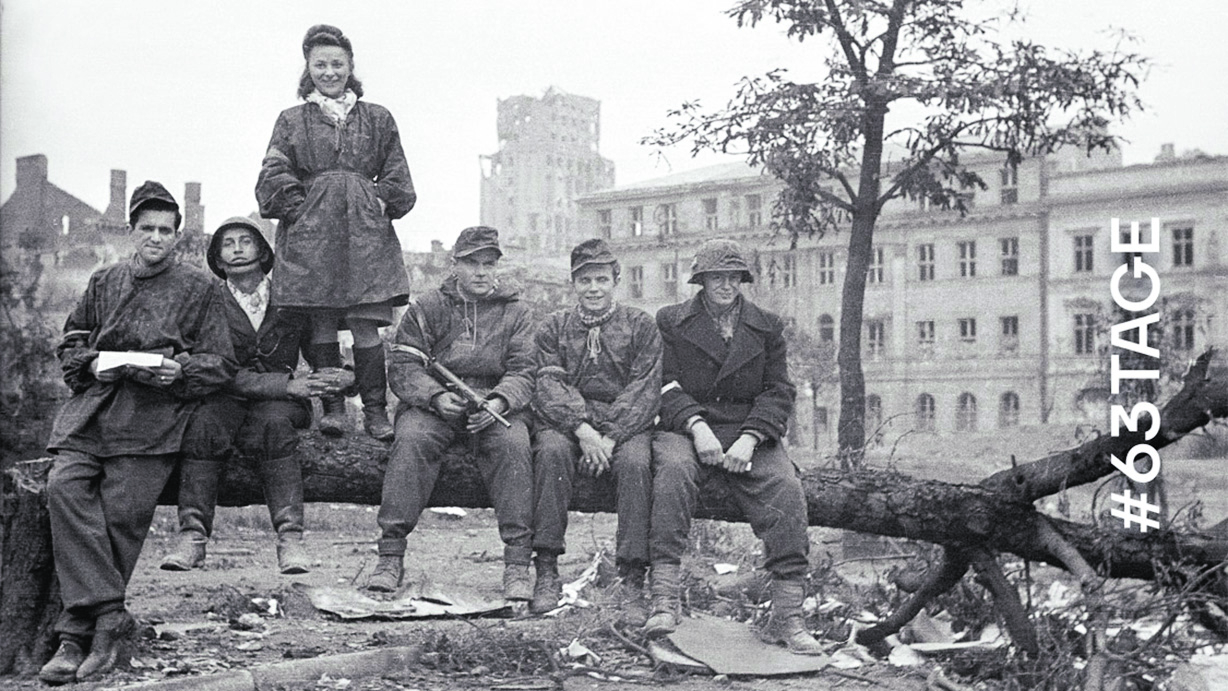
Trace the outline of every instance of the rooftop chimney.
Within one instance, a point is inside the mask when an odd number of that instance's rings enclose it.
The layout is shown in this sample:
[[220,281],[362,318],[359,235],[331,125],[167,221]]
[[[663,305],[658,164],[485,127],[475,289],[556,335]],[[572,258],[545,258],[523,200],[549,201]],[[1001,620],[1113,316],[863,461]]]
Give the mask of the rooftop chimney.
[[1155,157],[1155,162],[1168,162],[1176,160],[1175,147],[1175,143],[1163,143],[1159,154]]
[[48,161],[46,156],[42,154],[36,154],[16,159],[16,187],[20,189],[28,187],[39,187],[47,181],[48,171]]
[[201,198],[201,182],[187,182],[185,186],[183,211],[185,232],[204,233],[204,209],[200,202]]
[[112,168],[110,183],[110,201],[103,215],[106,220],[114,223],[123,224],[127,222],[126,205],[126,171]]

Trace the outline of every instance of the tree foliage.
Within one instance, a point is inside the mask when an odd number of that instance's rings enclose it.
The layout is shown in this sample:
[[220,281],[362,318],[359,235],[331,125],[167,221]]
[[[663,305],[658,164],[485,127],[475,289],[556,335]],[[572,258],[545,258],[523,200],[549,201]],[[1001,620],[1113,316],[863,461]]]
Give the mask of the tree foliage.
[[854,464],[864,443],[864,380],[860,360],[861,318],[874,226],[885,203],[895,198],[924,199],[936,207],[966,211],[966,190],[987,185],[964,161],[973,153],[997,154],[1006,166],[1065,147],[1109,150],[1117,144],[1108,126],[1143,108],[1136,91],[1150,61],[1129,49],[1130,39],[1122,34],[1113,49],[1078,52],[1045,47],[1027,39],[1004,39],[1003,28],[1024,21],[1017,9],[1009,6],[1000,17],[977,18],[984,5],[956,0],[742,0],[727,13],[742,27],[771,22],[784,26],[789,39],[821,45],[816,54],[826,72],[819,82],[797,82],[783,69],[741,79],[727,105],[710,111],[693,100],[670,112],[671,123],[645,140],[660,147],[689,142],[694,154],[705,150],[740,154],[784,183],[773,207],[773,229],[790,233],[793,248],[800,237],[849,230],[849,262],[843,287],[840,338],[841,397],[840,448]]

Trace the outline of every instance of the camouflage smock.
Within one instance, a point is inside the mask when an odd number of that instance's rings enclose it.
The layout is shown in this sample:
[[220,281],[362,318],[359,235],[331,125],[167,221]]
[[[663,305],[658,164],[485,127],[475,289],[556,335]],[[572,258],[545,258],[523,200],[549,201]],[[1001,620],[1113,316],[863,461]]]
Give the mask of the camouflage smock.
[[[73,450],[101,457],[178,453],[187,421],[201,398],[226,386],[235,374],[236,367],[221,296],[214,281],[201,271],[169,260],[152,268],[141,265],[134,259],[96,271],[91,277],[85,293],[67,319],[58,352],[64,380],[73,394],[58,413],[48,444],[48,451]],[[157,352],[182,364],[182,376],[167,388],[158,388],[127,378],[114,382],[100,382],[90,372],[90,365],[100,351],[128,351]]]
[[659,411],[662,361],[662,340],[652,317],[636,308],[618,304],[609,320],[599,326],[600,351],[594,359],[588,349],[589,328],[583,324],[576,308],[558,311],[548,317],[536,333],[537,383],[531,407],[539,421],[561,432],[570,434],[584,421],[618,444],[650,428]]

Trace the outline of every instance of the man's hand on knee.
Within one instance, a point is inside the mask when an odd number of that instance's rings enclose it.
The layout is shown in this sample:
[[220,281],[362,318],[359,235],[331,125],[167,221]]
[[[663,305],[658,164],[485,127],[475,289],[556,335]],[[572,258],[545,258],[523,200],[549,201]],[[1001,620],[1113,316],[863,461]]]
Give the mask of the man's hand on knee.
[[575,431],[581,452],[580,465],[579,469],[583,474],[594,477],[601,475],[609,469],[615,443],[612,439],[601,434],[588,423],[582,423]]
[[751,467],[751,461],[759,440],[751,434],[743,433],[724,454],[723,468],[731,473],[743,473],[749,471]]
[[689,430],[695,450],[700,462],[707,465],[722,465],[724,461],[724,452],[723,447],[706,421],[699,419],[690,426]]

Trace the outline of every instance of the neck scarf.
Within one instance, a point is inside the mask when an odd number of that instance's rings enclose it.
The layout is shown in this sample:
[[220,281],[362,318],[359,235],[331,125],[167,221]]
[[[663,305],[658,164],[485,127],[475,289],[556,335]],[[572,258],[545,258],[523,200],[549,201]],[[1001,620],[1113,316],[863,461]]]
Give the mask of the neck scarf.
[[723,307],[713,304],[705,293],[701,299],[704,308],[708,315],[715,321],[722,338],[727,343],[733,339],[734,331],[739,321],[742,302],[742,296],[738,295],[729,306]]
[[236,300],[244,311],[254,330],[258,331],[266,314],[268,303],[270,280],[266,274],[253,292],[249,293],[244,292],[234,283],[228,280],[227,285]]
[[347,89],[340,99],[335,99],[324,96],[318,90],[314,90],[306,97],[306,101],[317,104],[321,109],[333,122],[335,126],[335,138],[334,145],[336,152],[341,150],[341,134],[346,122],[346,118],[357,102],[357,95],[351,90]]
[[314,89],[304,100],[317,104],[325,114],[329,116],[331,120],[339,126],[343,124],[357,101],[357,95],[351,90],[347,89],[341,97],[336,99],[327,97]]
[[586,346],[588,357],[595,361],[602,351],[600,340],[600,327],[610,320],[618,304],[613,302],[608,309],[599,313],[591,313],[581,307],[577,306],[577,315],[583,325],[588,328],[586,340]]

